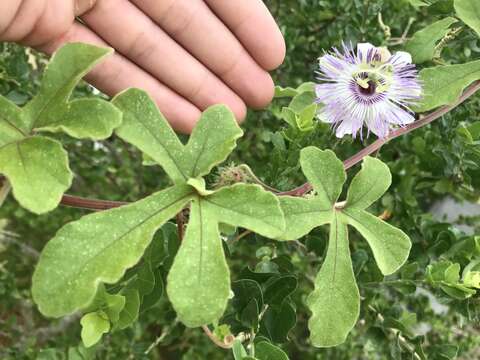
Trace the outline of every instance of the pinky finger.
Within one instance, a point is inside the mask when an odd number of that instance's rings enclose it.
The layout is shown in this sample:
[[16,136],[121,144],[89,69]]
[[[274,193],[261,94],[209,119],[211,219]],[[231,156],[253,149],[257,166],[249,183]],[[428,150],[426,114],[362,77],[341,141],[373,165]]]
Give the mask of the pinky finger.
[[[140,68],[134,63],[119,54],[116,53],[97,66],[85,77],[87,81],[100,90],[108,95],[113,96],[126,89],[133,87],[140,88],[148,92],[155,100],[159,108],[171,124],[174,129],[183,133],[190,133],[198,120],[201,113],[198,108],[157,80],[152,76]],[[63,36],[40,47],[39,50],[49,54],[51,54],[57,49],[66,43],[77,42],[82,42],[100,46],[109,46],[103,40],[86,27],[76,22],[69,31]]]

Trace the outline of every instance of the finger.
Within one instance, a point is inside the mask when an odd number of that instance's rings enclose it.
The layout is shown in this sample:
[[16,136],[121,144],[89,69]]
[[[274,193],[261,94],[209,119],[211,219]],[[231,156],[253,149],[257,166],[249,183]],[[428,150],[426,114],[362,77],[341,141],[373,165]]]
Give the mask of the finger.
[[22,3],[22,0],[12,0],[8,1],[0,1],[0,14],[3,14],[0,17],[0,35],[4,33],[9,27],[19,11],[20,7]]
[[273,70],[282,64],[285,57],[286,49],[284,38],[265,4],[260,0],[204,0],[208,5],[229,28],[246,48],[257,62],[267,70]]
[[[0,37],[2,41],[7,41],[18,42],[30,46],[37,46],[44,43],[65,32],[69,29],[74,19],[73,2],[62,0],[39,1],[33,0],[24,0],[20,1],[16,0],[12,2],[6,1],[15,11],[12,18],[12,13],[8,14],[10,17],[8,25],[0,30]],[[0,10],[3,10],[1,5]]]
[[273,82],[270,76],[264,69],[260,67],[226,26],[212,12],[203,0],[165,0],[161,1],[155,0],[130,0],[135,4],[173,38],[218,76],[244,100],[250,107],[263,107],[271,101],[273,94]]
[[[154,98],[162,112],[176,130],[186,133],[190,133],[200,116],[200,110],[164,85],[160,83],[153,77],[119,54],[115,54],[98,65],[92,70],[86,78],[90,83],[100,90],[112,96],[128,88],[133,87],[144,89]],[[50,54],[60,47],[64,44],[70,42],[81,42],[88,43],[100,46],[107,46],[105,42],[83,25],[76,23],[66,34],[59,38],[40,47],[39,50]]]
[[80,16],[84,14],[93,8],[96,2],[96,0],[75,0],[75,16]]
[[139,66],[154,76],[166,85],[190,101],[202,110],[216,103],[222,103],[228,105],[234,112],[238,119],[244,119],[246,112],[246,107],[242,100],[229,88],[203,65],[173,40],[149,18],[133,4],[126,0],[98,0],[96,6],[82,18],[88,26],[113,47]]

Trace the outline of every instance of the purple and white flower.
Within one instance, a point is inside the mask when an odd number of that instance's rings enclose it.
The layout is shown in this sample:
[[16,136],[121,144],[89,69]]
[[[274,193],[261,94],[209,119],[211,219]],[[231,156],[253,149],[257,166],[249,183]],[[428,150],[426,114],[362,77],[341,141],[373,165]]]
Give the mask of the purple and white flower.
[[316,86],[317,102],[322,106],[318,115],[321,120],[331,124],[336,130],[336,136],[340,138],[347,134],[355,137],[360,131],[360,137],[364,126],[380,138],[386,137],[393,128],[412,123],[415,119],[414,113],[408,108],[421,99],[422,90],[417,71],[410,54],[405,52],[398,52],[393,55],[385,48],[379,48],[367,43],[362,43],[357,45],[356,53],[352,46],[343,45],[343,53],[334,48],[332,53],[326,54],[319,59],[320,69],[318,73],[321,83]]

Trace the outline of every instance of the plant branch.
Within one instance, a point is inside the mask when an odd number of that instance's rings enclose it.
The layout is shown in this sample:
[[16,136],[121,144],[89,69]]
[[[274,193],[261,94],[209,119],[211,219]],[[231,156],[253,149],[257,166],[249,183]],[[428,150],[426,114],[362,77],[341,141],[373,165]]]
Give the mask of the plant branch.
[[119,207],[128,204],[128,202],[123,202],[102,200],[92,199],[75,196],[65,194],[61,200],[61,204],[65,206],[76,208],[98,211],[106,210]]
[[2,206],[7,197],[11,190],[11,186],[9,181],[5,178],[0,176],[0,207]]
[[181,212],[177,214],[176,218],[177,230],[179,241],[182,242],[184,237],[184,230],[185,222],[184,211],[182,210]]
[[[377,140],[354,155],[343,162],[346,171],[363,160],[366,156],[370,155],[380,149],[383,145],[396,138],[411,132],[417,129],[427,125],[443,116],[460,105],[480,90],[480,81],[477,81],[470,86],[454,104],[442,107],[439,109],[429,114],[415,122],[392,132],[385,138]],[[277,195],[301,196],[312,190],[312,186],[308,183],[292,190],[280,193]]]
[[231,349],[233,345],[233,341],[228,343],[226,343],[218,339],[211,331],[208,326],[204,325],[202,328],[204,332],[211,341],[216,345],[224,349]]
[[[427,125],[440,118],[460,105],[480,90],[480,81],[477,81],[470,86],[454,104],[442,107],[415,122],[392,132],[385,138],[377,140],[348,159],[344,161],[344,166],[346,171],[363,160],[367,156],[372,154],[379,150],[383,145],[396,138],[411,132],[417,129]],[[111,209],[128,204],[125,202],[121,202],[100,200],[84,198],[65,194],[62,199],[61,204],[67,206],[98,211]],[[312,186],[307,182],[301,186],[289,191],[276,193],[280,196],[302,196],[312,190]]]
[[248,230],[243,231],[245,232],[240,233],[237,237],[233,239],[232,243],[234,243],[238,242],[238,241],[252,233],[252,231]]

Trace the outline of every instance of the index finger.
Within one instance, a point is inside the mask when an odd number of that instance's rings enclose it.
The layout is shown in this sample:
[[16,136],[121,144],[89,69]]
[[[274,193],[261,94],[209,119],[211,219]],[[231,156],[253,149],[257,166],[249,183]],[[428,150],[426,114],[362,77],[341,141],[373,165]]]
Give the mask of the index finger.
[[285,41],[281,32],[265,4],[260,0],[204,0],[211,9],[235,35],[256,61],[260,65],[266,70],[273,70],[282,64],[285,57],[286,49]]

